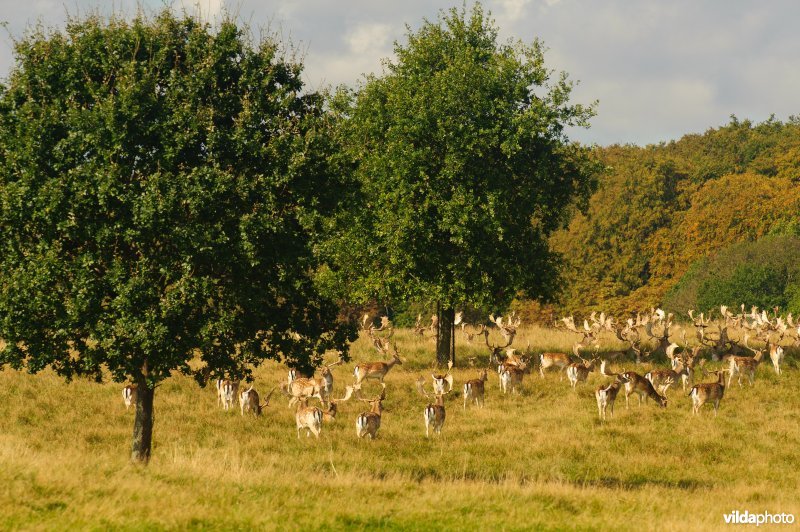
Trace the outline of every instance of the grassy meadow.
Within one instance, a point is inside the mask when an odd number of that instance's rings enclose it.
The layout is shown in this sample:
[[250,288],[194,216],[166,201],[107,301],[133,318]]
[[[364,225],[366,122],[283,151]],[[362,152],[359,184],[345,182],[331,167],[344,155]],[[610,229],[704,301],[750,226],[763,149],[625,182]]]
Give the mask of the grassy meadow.
[[[382,428],[376,441],[357,440],[353,420],[366,405],[355,400],[341,404],[337,422],[324,426],[320,440],[296,436],[293,411],[277,393],[261,418],[241,417],[238,410],[223,412],[217,405],[213,385],[201,390],[191,379],[176,374],[156,390],[153,456],[147,468],[128,463],[133,414],[122,405],[120,383],[66,382],[49,372],[32,376],[4,368],[0,376],[0,529],[281,529],[324,528],[448,529],[465,527],[515,529],[690,529],[722,527],[724,514],[736,510],[800,513],[798,501],[800,450],[800,376],[792,351],[780,378],[767,363],[760,366],[754,387],[732,385],[715,420],[709,405],[698,418],[691,414],[690,401],[679,387],[669,389],[667,410],[633,400],[628,411],[621,393],[613,420],[599,422],[593,389],[608,379],[596,373],[574,391],[553,372],[543,380],[535,373],[526,376],[521,396],[501,396],[496,372],[490,374],[485,409],[462,408],[461,384],[478,372],[467,364],[468,356],[486,360],[487,348],[476,340],[469,344],[459,332],[457,345],[456,392],[447,398],[447,420],[441,437],[425,438],[422,410],[427,401],[416,393],[414,382],[420,374],[430,381],[433,342],[402,330],[395,335],[404,363],[389,372]],[[518,334],[515,346],[569,351],[575,334],[527,327]],[[284,366],[270,362],[257,370],[255,386],[262,394],[287,375]],[[364,336],[352,346],[353,361],[380,359]],[[352,380],[353,362],[334,369],[336,398]],[[367,384],[364,395],[378,395],[378,384]],[[643,374],[650,365],[624,365]]]

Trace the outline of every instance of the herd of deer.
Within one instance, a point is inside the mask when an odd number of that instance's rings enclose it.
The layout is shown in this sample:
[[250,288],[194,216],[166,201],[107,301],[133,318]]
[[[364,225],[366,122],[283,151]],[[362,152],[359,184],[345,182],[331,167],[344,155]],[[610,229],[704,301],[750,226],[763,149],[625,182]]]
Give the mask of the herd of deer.
[[[586,381],[598,365],[601,374],[612,379],[610,383],[599,386],[595,391],[599,418],[605,421],[607,412],[613,417],[616,396],[623,389],[627,409],[630,396],[636,394],[639,403],[652,399],[661,407],[667,407],[667,390],[680,380],[684,393],[689,386],[693,413],[697,414],[705,403],[713,404],[715,416],[727,388],[736,374],[741,388],[744,375],[753,386],[757,367],[767,352],[778,376],[786,352],[780,342],[792,341],[792,345],[800,346],[800,324],[795,323],[791,315],[784,317],[754,308],[748,313],[733,314],[723,305],[720,320],[713,321],[702,314],[697,318],[689,311],[700,344],[690,349],[682,330],[683,347],[670,340],[673,316],[657,308],[621,323],[603,314],[592,313],[581,328],[576,327],[572,316],[560,320],[567,330],[583,336],[573,347],[574,363],[567,353],[545,352],[538,355],[540,377],[544,379],[546,371],[557,370],[562,378],[565,373],[572,388]],[[277,389],[289,399],[289,406],[296,406],[295,418],[298,438],[303,430],[319,438],[324,421],[335,421],[338,404],[355,398],[370,405],[368,410],[358,414],[355,424],[357,437],[375,439],[380,426],[386,392],[385,377],[394,366],[402,363],[396,344],[390,342],[394,330],[387,317],[382,318],[380,327],[368,326],[366,316],[363,327],[378,352],[392,357],[389,361],[358,363],[353,370],[354,383],[346,387],[345,396],[336,400],[332,396],[334,382],[331,368],[343,364],[341,359],[322,367],[320,376],[299,376],[296,370],[290,368],[287,381],[271,389],[262,403],[259,395],[252,385],[240,391],[240,381],[219,378],[216,382],[218,405],[225,410],[232,409],[238,396],[241,415],[248,413],[259,416]],[[489,330],[484,324],[469,333],[458,314],[457,319],[469,341],[481,334],[489,351],[489,367],[496,366],[501,393],[518,394],[525,375],[531,372],[535,358],[529,347],[521,352],[511,347],[521,321],[513,315],[507,318],[489,316],[505,340],[504,346],[489,342]],[[425,379],[421,376],[416,382],[417,392],[430,401],[423,410],[426,438],[433,432],[440,435],[446,416],[444,398],[454,390],[451,361],[446,374],[432,374],[432,392],[425,391]],[[623,369],[618,373],[608,372],[609,363],[630,355],[637,362],[656,354],[660,349],[671,365],[666,369],[653,369],[643,375]],[[463,409],[470,403],[483,408],[489,369],[482,369],[476,379],[469,380],[463,384]],[[605,330],[630,345],[629,353],[617,351],[599,355],[600,337]],[[362,385],[369,380],[377,380],[381,386],[381,395],[370,399],[362,396]],[[710,347],[712,361],[724,361],[723,369],[708,373],[700,353]],[[136,402],[136,384],[123,388],[123,399],[127,409]],[[657,341],[657,348],[648,351],[641,341],[641,331]],[[714,381],[694,383],[696,363],[705,376],[713,376]],[[751,347],[749,342],[752,337],[766,344],[764,350]],[[589,345],[593,346],[592,359],[586,360],[580,353]],[[311,399],[318,399],[322,408],[308,404]],[[732,339],[733,332],[739,332],[740,340]],[[745,350],[752,352],[754,356],[742,356]]]

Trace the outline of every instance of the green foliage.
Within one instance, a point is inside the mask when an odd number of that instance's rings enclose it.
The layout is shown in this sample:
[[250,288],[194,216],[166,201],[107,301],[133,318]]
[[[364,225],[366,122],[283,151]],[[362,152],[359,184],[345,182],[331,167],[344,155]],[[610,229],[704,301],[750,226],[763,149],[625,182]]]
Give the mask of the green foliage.
[[357,94],[339,94],[343,122],[342,137],[360,186],[357,208],[341,215],[336,237],[325,250],[350,300],[441,301],[444,308],[467,304],[479,306],[506,305],[520,290],[529,297],[550,296],[557,288],[556,257],[548,248],[547,236],[565,220],[568,205],[591,190],[595,168],[587,151],[567,141],[565,126],[585,126],[594,109],[567,103],[572,85],[563,74],[555,79],[544,65],[542,44],[498,43],[497,29],[478,4],[471,11],[453,9],[442,13],[436,22],[426,21],[417,32],[408,34],[406,43],[395,45],[396,62],[387,62],[384,77],[368,77]]
[[682,316],[690,308],[706,311],[717,309],[721,304],[736,308],[743,303],[749,309],[752,304],[762,308],[772,308],[776,306],[795,313],[800,309],[798,297],[800,286],[800,238],[789,236],[774,237],[770,236],[754,242],[738,243],[723,249],[711,256],[700,259],[692,265],[672,290],[667,293],[664,303],[665,309]]
[[766,235],[795,235],[800,221],[800,190],[796,184],[800,174],[800,125],[795,121],[783,123],[770,119],[760,125],[734,118],[729,125],[698,135],[688,135],[675,142],[647,147],[613,146],[596,150],[607,169],[585,211],[577,214],[566,230],[556,232],[551,239],[553,247],[564,256],[566,284],[561,296],[562,310],[573,311],[601,310],[622,313],[659,304],[693,263],[733,243],[756,240]]
[[305,366],[316,362],[327,349],[346,349],[347,329],[336,323],[336,306],[319,295],[310,274],[318,265],[311,248],[323,217],[338,207],[337,174],[330,118],[323,114],[323,96],[302,91],[301,65],[285,59],[277,43],[269,39],[254,44],[231,20],[223,21],[215,32],[194,18],[178,18],[166,9],[152,19],[142,14],[130,21],[92,17],[69,21],[65,32],[33,30],[15,45],[16,63],[0,102],[0,336],[7,341],[0,363],[37,372],[48,365],[68,378],[82,373],[99,377],[106,366],[117,381],[129,377],[158,383],[176,369],[190,373],[189,363],[197,354],[212,372],[242,374],[265,358],[285,358]]

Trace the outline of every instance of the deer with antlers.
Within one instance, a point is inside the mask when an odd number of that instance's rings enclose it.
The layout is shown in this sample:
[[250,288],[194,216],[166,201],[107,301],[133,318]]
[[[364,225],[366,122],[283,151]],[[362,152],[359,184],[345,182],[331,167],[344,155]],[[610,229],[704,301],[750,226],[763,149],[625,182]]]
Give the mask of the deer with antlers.
[[674,354],[675,349],[679,348],[678,344],[672,343],[667,348],[667,355],[672,363],[672,369],[658,369],[649,371],[644,377],[662,394],[665,394],[667,389],[674,383],[680,380],[684,382],[684,392],[685,390],[685,383],[684,378],[688,379],[689,373],[689,369],[679,357]]
[[243,417],[247,411],[257,417],[261,415],[263,408],[268,407],[270,399],[276,388],[272,388],[266,398],[264,403],[259,403],[259,395],[252,385],[248,389],[241,392],[239,398],[241,413]]
[[477,406],[484,407],[485,389],[485,384],[488,380],[488,373],[486,369],[483,369],[480,373],[478,378],[467,381],[464,385],[464,410],[466,410],[467,403],[474,401]]
[[744,339],[744,344],[746,348],[754,353],[754,357],[732,356],[727,357],[729,366],[728,370],[729,374],[727,386],[729,387],[734,374],[738,374],[738,384],[742,386],[741,378],[743,374],[747,375],[748,380],[751,386],[754,385],[755,374],[758,366],[764,354],[764,351],[751,348],[748,343],[750,335],[745,332]]
[[586,360],[580,356],[579,345],[578,343],[574,348],[574,352],[582,362],[578,363],[572,363],[567,366],[566,371],[567,377],[573,389],[575,388],[578,382],[586,382],[590,373],[594,371],[598,361],[597,352],[600,346],[596,346],[591,361]]
[[[355,366],[353,374],[355,379],[354,385],[359,388],[365,380],[377,380],[384,385],[384,379],[389,371],[396,365],[402,365],[402,361],[399,354],[396,344],[392,343],[391,346],[394,352],[392,354],[392,360],[384,362],[367,362],[358,364]],[[375,345],[378,350],[385,355],[389,353],[390,344],[388,339],[380,340]]]
[[[319,389],[322,402],[325,404],[329,401],[333,389],[334,381],[331,368],[343,364],[343,361],[341,355],[337,361],[326,365],[321,368],[321,377],[302,377],[314,383]],[[292,382],[298,378],[297,370],[293,369],[289,369],[288,382],[291,387]]]
[[615,401],[621,387],[627,382],[621,374],[615,373],[608,373],[606,370],[606,361],[602,360],[600,368],[601,375],[615,378],[610,384],[604,386],[600,386],[595,390],[595,395],[598,407],[599,419],[606,420],[606,411],[610,406],[611,417],[613,418],[614,407]]
[[489,359],[489,364],[500,364],[506,361],[508,354],[502,352],[505,350],[513,343],[514,335],[509,335],[505,337],[506,341],[506,345],[497,345],[489,342],[489,330],[483,325],[480,334],[484,335],[485,343],[490,352]]
[[444,396],[450,393],[451,389],[446,392],[435,392],[429,395],[424,389],[424,379],[420,376],[416,383],[418,392],[429,400],[434,400],[426,406],[423,413],[425,422],[426,435],[428,439],[431,428],[435,434],[440,434],[446,418],[446,413],[444,403]]
[[385,399],[386,395],[386,385],[382,382],[382,390],[379,397],[372,399],[359,398],[359,400],[369,403],[370,407],[369,411],[360,413],[356,420],[356,433],[358,438],[363,438],[368,435],[370,439],[374,440],[381,425],[381,418],[383,410],[382,403]]
[[[724,395],[726,386],[724,375],[727,369],[725,369],[713,372],[718,379],[714,382],[694,384],[688,395],[692,400],[692,408],[693,414],[698,415],[701,407],[707,402],[713,402],[715,418],[717,416],[719,405]],[[704,376],[708,375],[704,367],[705,360],[702,360],[700,364],[703,371]]]
[[432,374],[433,384],[433,389],[435,394],[445,394],[452,390],[453,386],[453,377],[451,372],[453,364],[452,360],[448,362],[448,372],[442,375]]
[[628,371],[621,374],[625,381],[625,388],[626,410],[629,406],[629,396],[636,393],[640,406],[642,401],[642,397],[654,399],[659,406],[666,409],[667,403],[667,398],[658,392],[649,380],[635,372]]

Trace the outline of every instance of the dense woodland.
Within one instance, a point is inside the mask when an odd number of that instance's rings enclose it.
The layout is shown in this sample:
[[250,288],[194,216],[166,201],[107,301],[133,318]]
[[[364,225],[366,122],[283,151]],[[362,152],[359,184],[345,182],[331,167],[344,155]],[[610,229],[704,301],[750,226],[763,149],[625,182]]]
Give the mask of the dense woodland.
[[[785,123],[772,119],[759,124],[733,118],[728,125],[701,134],[687,135],[677,141],[648,146],[611,146],[595,150],[606,169],[585,211],[577,212],[566,229],[556,232],[550,242],[564,256],[560,310],[571,312],[601,310],[619,314],[661,304],[680,314],[692,306],[705,311],[721,303],[737,306],[742,303],[776,306],[800,312],[797,279],[800,221],[800,119],[793,117]],[[719,253],[726,260],[716,260]]]

